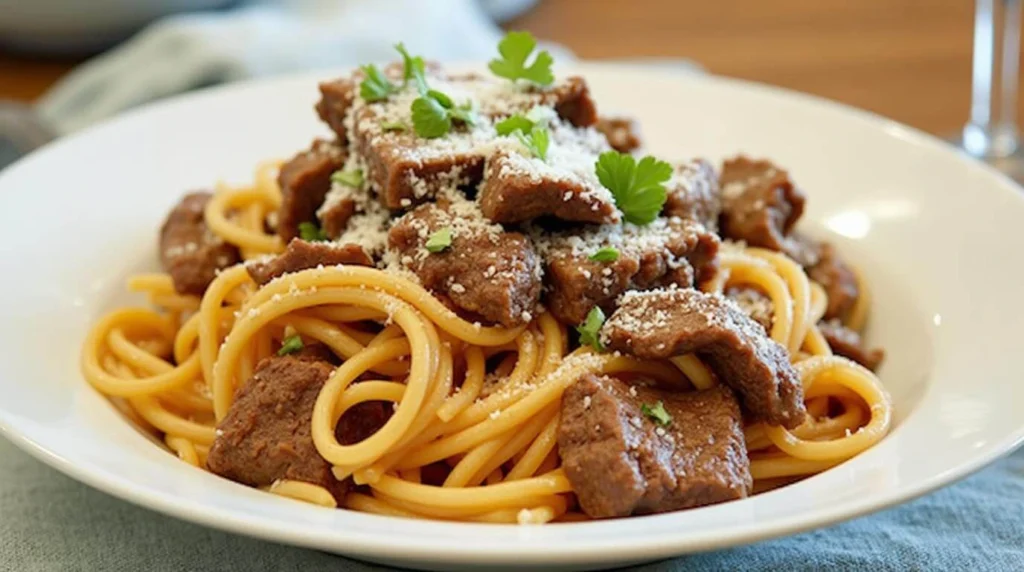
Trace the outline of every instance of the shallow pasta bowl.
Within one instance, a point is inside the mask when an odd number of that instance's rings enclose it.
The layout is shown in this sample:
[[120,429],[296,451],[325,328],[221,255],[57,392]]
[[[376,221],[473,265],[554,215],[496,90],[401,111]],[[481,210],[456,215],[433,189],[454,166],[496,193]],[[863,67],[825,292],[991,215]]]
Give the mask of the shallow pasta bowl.
[[0,301],[0,430],[20,446],[61,471],[113,495],[183,519],[252,536],[407,566],[446,569],[456,566],[537,564],[549,567],[604,567],[745,543],[826,525],[902,502],[963,477],[1017,446],[1024,438],[1024,392],[1017,361],[1024,310],[1015,302],[1023,275],[1019,245],[1024,244],[1024,198],[1015,184],[934,139],[890,121],[818,99],[737,81],[638,69],[582,65],[602,108],[631,111],[641,121],[649,150],[667,159],[703,156],[716,161],[738,151],[770,158],[789,169],[810,197],[802,228],[832,240],[861,267],[874,293],[869,339],[889,352],[880,375],[895,403],[894,429],[880,444],[846,463],[796,484],[737,502],[670,514],[596,522],[524,527],[413,521],[310,506],[243,487],[185,465],[132,428],[79,376],[78,349],[90,323],[114,305],[135,302],[120,295],[125,276],[155,264],[155,234],[166,211],[185,190],[210,186],[215,180],[246,181],[261,159],[287,156],[324,132],[311,111],[320,74],[215,89],[150,106],[51,145],[0,174],[0,255],[5,269]]

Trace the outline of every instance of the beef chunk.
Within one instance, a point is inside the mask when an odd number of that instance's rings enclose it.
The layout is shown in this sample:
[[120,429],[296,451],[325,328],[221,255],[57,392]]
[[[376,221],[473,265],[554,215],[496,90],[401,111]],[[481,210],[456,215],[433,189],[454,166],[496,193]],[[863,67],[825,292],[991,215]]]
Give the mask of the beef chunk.
[[604,263],[592,261],[585,255],[574,255],[567,252],[553,255],[547,263],[545,277],[547,287],[545,301],[546,306],[561,322],[569,324],[578,324],[583,322],[587,315],[594,306],[601,306],[605,311],[610,311],[618,295],[629,289],[632,277],[639,271],[639,260],[632,256],[620,256],[618,260]]
[[[458,203],[443,202],[422,205],[398,219],[389,232],[389,247],[396,251],[402,263],[416,274],[425,287],[451,300],[458,308],[509,327],[531,321],[540,295],[539,261],[530,241],[520,233],[506,232],[499,226],[487,222],[475,211],[473,203],[462,198]],[[443,251],[431,253],[424,247],[432,233],[444,228],[451,229],[451,245]]]
[[[719,239],[700,224],[688,219],[658,218],[649,225],[639,226],[626,223],[622,228],[610,227],[572,232],[549,239],[540,234],[534,241],[542,247],[546,264],[546,305],[556,317],[567,323],[580,323],[596,304],[608,313],[614,308],[617,297],[627,290],[652,288],[669,285],[689,286],[707,279],[715,273]],[[603,247],[613,247],[619,252],[618,259],[612,262],[591,261],[590,256]]]
[[171,276],[176,291],[183,294],[202,295],[219,270],[235,264],[240,260],[239,250],[233,245],[225,242],[210,231],[204,221],[204,208],[213,195],[207,192],[194,192],[185,196],[169,214],[161,228],[159,245],[161,264]]
[[300,153],[282,166],[278,178],[282,196],[282,202],[278,214],[278,233],[285,242],[299,236],[299,223],[316,221],[316,214],[331,186],[331,175],[345,164],[345,152],[335,144],[317,139],[309,150]]
[[[448,136],[434,139],[423,139],[410,132],[384,132],[381,123],[408,116],[408,102],[392,98],[387,101],[363,104],[352,112],[353,117],[351,137],[358,153],[366,159],[366,175],[371,188],[378,192],[383,205],[391,209],[405,208],[432,198],[440,188],[475,186],[483,179],[485,159],[492,153],[491,142],[481,139],[457,123]],[[494,119],[517,113],[524,113],[537,105],[551,105],[562,119],[574,126],[590,126],[597,120],[587,84],[581,78],[571,77],[549,88],[528,88],[522,91],[513,92],[496,88],[498,81],[491,77],[474,74],[447,77],[434,70],[430,75],[473,99],[479,115]]]
[[763,327],[765,331],[770,333],[774,319],[774,308],[771,300],[767,295],[757,288],[744,286],[726,288],[725,296],[734,301],[743,312]]
[[636,122],[632,119],[624,117],[599,117],[595,127],[600,132],[607,138],[608,142],[613,149],[622,153],[629,153],[637,149],[641,146],[641,142],[639,134],[639,128]]
[[370,401],[357,404],[344,413],[335,429],[335,436],[339,443],[346,445],[356,444],[368,438],[378,431],[390,418],[394,410],[393,403]]
[[320,84],[319,89],[321,93],[321,98],[316,105],[315,108],[319,116],[337,135],[339,144],[344,145],[348,143],[348,136],[344,121],[347,113],[355,99],[358,87],[358,78],[342,78]]
[[840,256],[834,246],[827,242],[819,241],[795,231],[786,241],[784,252],[803,266],[810,279],[823,287],[827,293],[828,302],[824,319],[844,318],[854,305],[860,294],[856,275],[853,270]]
[[507,152],[498,152],[488,161],[485,179],[480,188],[480,203],[483,214],[492,221],[504,223],[517,223],[548,215],[569,221],[578,221],[596,223],[614,223],[620,221],[620,215],[610,192],[601,185],[593,171],[593,162],[587,162],[589,169],[584,172],[575,172],[556,168],[541,160]]
[[[253,486],[267,486],[280,479],[297,480],[323,486],[340,501],[348,490],[349,482],[338,482],[331,473],[331,465],[318,454],[311,435],[312,411],[320,389],[333,371],[333,366],[324,362],[287,356],[273,356],[260,362],[254,375],[239,391],[227,415],[218,426],[218,435],[209,453],[207,465],[211,471],[234,481]],[[352,408],[340,420],[336,433],[341,443],[352,444],[370,435],[387,421],[386,409],[378,403],[369,402]]]
[[807,269],[808,277],[822,286],[825,290],[828,298],[828,302],[825,314],[825,319],[840,318],[844,317],[854,305],[859,295],[859,290],[856,276],[853,271],[840,257],[836,249],[830,243],[822,242],[818,251],[817,262]]
[[[558,438],[558,448],[566,474],[584,512],[594,519],[663,512],[697,507],[746,497],[751,491],[752,484],[739,407],[731,391],[721,386],[704,391],[689,393],[675,393],[642,386],[630,386],[616,379],[588,374],[567,389],[563,397]],[[671,418],[670,425],[663,427],[642,413],[642,405],[652,406],[660,401]]]
[[[357,130],[356,141],[360,154],[366,158],[366,175],[371,188],[378,192],[383,205],[391,210],[405,208],[432,198],[439,189],[477,185],[483,176],[485,156],[482,152],[469,148],[457,151],[443,139],[422,140],[409,133],[389,133],[372,135]],[[364,108],[359,114],[366,115],[371,113],[371,108]]]
[[691,219],[701,223],[712,232],[717,232],[722,200],[718,177],[711,163],[701,158],[675,166],[673,177],[666,185],[667,195],[663,210],[664,215]]
[[859,333],[842,325],[837,319],[819,322],[818,327],[834,353],[852,360],[873,371],[877,370],[885,356],[885,351],[879,348],[868,349]]
[[782,252],[806,269],[818,263],[820,255],[820,242],[809,237],[795,230],[787,236],[782,248]]
[[340,244],[328,242],[310,242],[300,239],[292,239],[286,248],[285,252],[269,260],[248,263],[246,268],[249,274],[256,283],[263,285],[284,274],[297,272],[319,266],[332,266],[342,264],[373,266],[373,261],[358,244]]
[[532,92],[537,94],[538,101],[522,109],[527,110],[534,105],[550,105],[554,107],[558,115],[573,125],[579,127],[586,127],[595,125],[598,120],[595,104],[590,94],[588,85],[582,77],[576,76],[571,76],[547,89],[532,88]]
[[326,235],[333,240],[338,238],[344,231],[352,217],[356,214],[357,204],[353,198],[343,198],[328,204],[324,204],[317,213],[321,223],[321,227]]
[[770,162],[761,160],[755,161],[741,156],[724,162],[721,178],[723,205],[720,223],[723,237],[744,242],[751,246],[762,247],[778,251],[783,250],[786,236],[803,213],[805,197],[801,191],[794,186],[787,173]]
[[587,127],[595,125],[598,120],[596,108],[585,79],[579,76],[572,76],[556,79],[555,83],[549,86],[524,85],[514,91],[507,90],[507,81],[489,74],[471,73],[444,74],[439,65],[427,70],[428,74],[464,93],[472,94],[479,114],[490,119],[503,118],[517,113],[524,114],[538,106],[553,107],[556,116],[567,123],[577,127]]
[[648,292],[628,292],[620,298],[620,306],[602,327],[602,339],[608,348],[648,359],[660,359],[691,353],[695,353],[710,366],[719,379],[739,394],[745,408],[756,420],[793,429],[803,421],[805,413],[800,379],[791,365],[787,349],[767,337],[763,328],[746,315],[736,304],[719,295],[704,293],[696,290],[675,288]]

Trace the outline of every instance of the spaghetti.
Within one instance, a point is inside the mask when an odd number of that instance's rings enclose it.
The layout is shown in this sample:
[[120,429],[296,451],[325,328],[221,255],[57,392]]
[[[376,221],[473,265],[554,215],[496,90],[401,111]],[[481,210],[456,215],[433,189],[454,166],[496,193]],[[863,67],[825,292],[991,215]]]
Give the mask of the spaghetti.
[[[651,361],[576,345],[565,324],[546,311],[515,327],[484,325],[461,316],[407,273],[353,265],[321,266],[287,273],[260,287],[241,264],[222,269],[201,295],[179,293],[168,273],[132,276],[127,288],[147,296],[150,308],[119,308],[99,319],[84,342],[81,364],[84,377],[141,428],[159,437],[181,460],[202,469],[242,386],[293,337],[324,346],[340,362],[319,390],[306,428],[318,455],[329,464],[333,478],[354,483],[342,499],[326,486],[283,477],[264,487],[271,493],[316,504],[402,517],[502,523],[538,523],[582,519],[557,448],[562,394],[585,374],[647,380],[675,391],[709,390],[721,380],[699,353]],[[829,295],[790,256],[771,250],[728,243],[718,256],[718,270],[701,285],[705,292],[724,295],[737,288],[753,289],[767,297],[773,314],[766,334],[788,351],[803,391],[806,420],[794,429],[748,422],[743,432],[755,490],[763,490],[831,468],[876,444],[888,432],[892,415],[891,401],[874,372],[834,354],[820,328]],[[252,186],[220,185],[202,214],[203,224],[220,240],[238,248],[245,262],[281,253],[286,245],[270,228],[284,200],[278,181],[279,162],[260,164]],[[359,442],[342,443],[335,431],[341,419],[365,403],[391,403],[387,420]],[[869,301],[861,274],[856,273],[861,295],[844,323],[858,332],[864,328]]]
[[[677,366],[579,350],[565,355],[568,339],[565,327],[545,313],[523,328],[480,327],[457,316],[415,282],[375,269],[352,267],[305,270],[255,290],[242,265],[221,273],[201,299],[174,294],[169,275],[141,275],[130,278],[129,289],[146,293],[157,310],[130,308],[116,310],[96,323],[85,343],[82,362],[85,379],[107,396],[126,399],[127,411],[164,435],[165,442],[185,461],[196,466],[215,438],[216,422],[227,414],[237,385],[250,378],[254,363],[271,355],[271,344],[289,326],[329,347],[345,361],[330,378],[318,397],[311,428],[318,451],[334,466],[336,477],[353,476],[370,491],[352,493],[344,500],[346,508],[399,516],[496,522],[546,522],[566,515],[570,486],[557,466],[555,451],[559,398],[566,387],[584,373],[633,373],[673,385],[712,386],[713,376],[697,356],[689,355],[671,360]],[[732,285],[755,286],[768,294],[777,310],[770,337],[794,351],[807,403],[829,404],[793,431],[752,423],[745,430],[755,480],[801,477],[823,471],[869,448],[884,436],[891,422],[891,403],[875,374],[831,353],[816,326],[824,307],[823,292],[786,256],[754,248],[739,248],[722,256],[721,271],[707,286],[719,292]],[[279,251],[279,244],[266,234],[252,241],[258,230],[232,231],[253,224],[215,208],[244,212],[275,204],[278,191],[265,175],[252,188],[222,188],[206,213],[214,233],[248,251],[250,258]],[[374,436],[356,445],[344,447],[335,440],[333,427],[348,408],[369,400],[395,403],[395,414]],[[485,357],[489,350],[514,348],[516,359],[499,392],[477,399],[487,373]],[[314,484],[280,481],[268,491],[325,506],[335,506],[330,493]],[[440,460],[454,466],[441,487],[418,483],[414,473]],[[395,324],[362,344],[345,330],[363,331],[367,322]],[[460,380],[453,379],[453,360],[465,366]],[[368,374],[381,381],[351,382]]]

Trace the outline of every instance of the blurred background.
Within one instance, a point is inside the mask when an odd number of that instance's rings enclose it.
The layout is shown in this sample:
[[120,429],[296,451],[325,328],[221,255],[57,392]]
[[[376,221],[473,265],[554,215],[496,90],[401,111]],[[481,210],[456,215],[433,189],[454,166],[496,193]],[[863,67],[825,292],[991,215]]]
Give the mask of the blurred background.
[[[501,28],[529,30],[542,39],[557,43],[585,59],[685,58],[700,64],[711,73],[763,82],[811,93],[863,108],[936,134],[947,135],[960,131],[968,116],[975,3],[967,0],[782,0],[760,1],[726,0],[540,0],[511,19],[500,23]],[[25,5],[41,6],[56,0],[0,0],[0,99],[31,102],[88,57],[81,49],[96,50],[96,46],[49,47],[45,34],[33,32],[14,37],[10,29],[15,16],[24,17]],[[135,4],[132,28],[160,14],[168,0],[122,0],[120,4]],[[112,0],[73,3],[97,10]],[[132,31],[124,28],[97,42],[101,45]],[[208,5],[237,9],[239,2],[207,1]],[[187,8],[205,4],[202,0],[169,2]],[[147,4],[159,6],[150,10],[144,9]],[[342,57],[338,65],[349,65]]]

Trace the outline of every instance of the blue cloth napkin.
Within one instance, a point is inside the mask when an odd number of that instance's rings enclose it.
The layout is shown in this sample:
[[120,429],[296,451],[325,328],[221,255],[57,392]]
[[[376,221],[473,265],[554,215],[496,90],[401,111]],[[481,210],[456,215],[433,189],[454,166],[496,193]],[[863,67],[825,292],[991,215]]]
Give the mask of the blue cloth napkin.
[[[250,572],[264,570],[301,570],[305,572],[360,572],[391,569],[315,551],[280,545],[201,527],[140,508],[94,490],[44,466],[0,437],[0,571],[141,571],[218,570],[228,572]],[[1024,450],[962,482],[900,507],[815,532],[723,551],[683,557],[633,568],[639,572],[700,572],[718,570],[783,571],[820,570],[922,571],[938,570],[1005,571],[1024,570]]]

